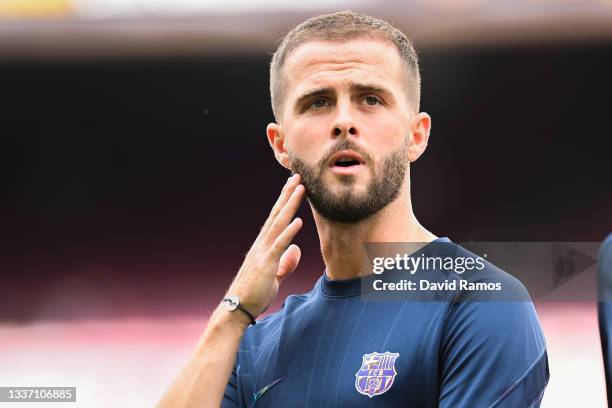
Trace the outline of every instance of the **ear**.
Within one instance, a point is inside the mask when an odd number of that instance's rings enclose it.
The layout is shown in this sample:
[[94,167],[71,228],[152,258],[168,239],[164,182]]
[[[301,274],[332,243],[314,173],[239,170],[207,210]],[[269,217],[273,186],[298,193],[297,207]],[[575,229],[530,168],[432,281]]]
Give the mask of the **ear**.
[[284,134],[282,130],[281,126],[275,123],[268,123],[266,130],[268,141],[271,147],[278,162],[285,168],[290,169],[289,164],[289,157],[288,152],[286,146],[286,142]]
[[411,133],[408,150],[408,157],[410,162],[416,161],[424,152],[427,146],[431,127],[431,119],[429,115],[423,111],[414,116],[412,120]]

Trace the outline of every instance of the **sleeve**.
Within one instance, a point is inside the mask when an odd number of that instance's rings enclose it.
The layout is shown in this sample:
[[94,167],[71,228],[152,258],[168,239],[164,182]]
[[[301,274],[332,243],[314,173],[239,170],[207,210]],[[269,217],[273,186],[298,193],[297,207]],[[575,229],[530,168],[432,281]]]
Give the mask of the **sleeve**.
[[240,408],[246,406],[241,403],[239,388],[238,383],[238,373],[239,369],[238,360],[236,360],[225,391],[223,399],[221,404],[221,408]]
[[472,408],[530,408],[539,407],[549,376],[549,371],[545,340],[533,305],[530,301],[510,302],[481,302],[467,301],[452,304],[447,316],[440,352],[440,366],[441,376],[439,408],[467,407]]

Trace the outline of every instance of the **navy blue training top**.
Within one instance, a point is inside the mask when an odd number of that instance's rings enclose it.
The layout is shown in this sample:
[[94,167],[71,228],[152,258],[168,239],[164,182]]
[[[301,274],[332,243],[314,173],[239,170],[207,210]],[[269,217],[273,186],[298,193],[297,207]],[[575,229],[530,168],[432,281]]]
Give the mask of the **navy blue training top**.
[[[549,369],[544,337],[532,301],[484,302],[423,301],[419,302],[366,302],[361,298],[362,278],[330,281],[325,272],[309,293],[289,296],[280,311],[266,317],[247,329],[241,343],[221,407],[329,407],[494,408],[526,408],[539,407],[549,376]],[[501,279],[525,291],[520,282],[488,262],[484,273]],[[433,242],[451,242],[446,238],[440,238]]]

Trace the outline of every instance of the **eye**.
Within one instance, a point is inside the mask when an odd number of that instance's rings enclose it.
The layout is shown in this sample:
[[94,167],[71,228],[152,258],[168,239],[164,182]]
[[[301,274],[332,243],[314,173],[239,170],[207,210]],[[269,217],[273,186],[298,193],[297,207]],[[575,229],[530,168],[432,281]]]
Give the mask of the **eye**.
[[309,108],[313,108],[318,109],[328,106],[328,101],[324,99],[320,98],[312,101],[308,106]]
[[365,97],[365,101],[367,105],[373,106],[378,104],[382,104],[382,102],[378,97],[371,95],[369,95]]

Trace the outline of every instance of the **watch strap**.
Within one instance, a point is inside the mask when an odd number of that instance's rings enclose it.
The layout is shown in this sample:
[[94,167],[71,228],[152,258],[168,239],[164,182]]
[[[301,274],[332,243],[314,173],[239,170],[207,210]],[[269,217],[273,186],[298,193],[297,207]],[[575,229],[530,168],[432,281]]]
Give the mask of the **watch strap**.
[[232,295],[223,298],[222,302],[227,302],[228,304],[227,308],[229,311],[233,311],[237,309],[241,310],[244,313],[248,316],[251,321],[250,324],[255,326],[256,322],[254,317],[247,309],[240,305],[240,301],[237,295]]

